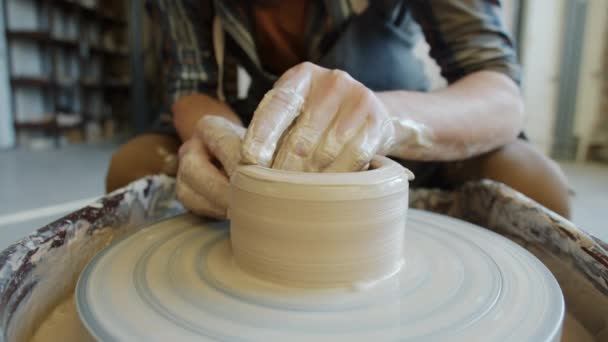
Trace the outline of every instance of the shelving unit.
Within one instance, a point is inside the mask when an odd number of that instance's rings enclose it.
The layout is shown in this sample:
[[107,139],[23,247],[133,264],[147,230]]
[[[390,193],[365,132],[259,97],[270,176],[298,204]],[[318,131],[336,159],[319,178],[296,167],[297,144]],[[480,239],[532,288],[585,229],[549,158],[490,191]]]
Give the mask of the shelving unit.
[[13,122],[19,144],[26,143],[31,138],[53,139],[57,145],[112,136],[116,127],[127,126],[131,99],[130,90],[131,78],[130,53],[128,45],[128,2],[116,0],[4,0],[3,7],[6,40],[8,51],[7,61],[11,91],[11,103]]

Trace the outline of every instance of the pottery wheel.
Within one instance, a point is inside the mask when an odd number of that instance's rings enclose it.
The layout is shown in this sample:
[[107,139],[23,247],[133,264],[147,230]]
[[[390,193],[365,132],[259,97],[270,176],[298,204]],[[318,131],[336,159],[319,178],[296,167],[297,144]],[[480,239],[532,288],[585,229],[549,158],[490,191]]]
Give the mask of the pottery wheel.
[[243,272],[233,264],[227,222],[207,223],[187,214],[155,224],[111,245],[96,256],[81,275],[76,293],[78,311],[89,332],[99,340],[195,340],[208,339],[231,340],[349,340],[389,340],[512,341],[555,341],[559,339],[564,311],[563,297],[554,276],[534,256],[508,239],[463,221],[415,210],[409,210],[405,242],[405,265],[396,276],[376,284],[363,284],[349,288],[316,290],[281,286],[260,280]]

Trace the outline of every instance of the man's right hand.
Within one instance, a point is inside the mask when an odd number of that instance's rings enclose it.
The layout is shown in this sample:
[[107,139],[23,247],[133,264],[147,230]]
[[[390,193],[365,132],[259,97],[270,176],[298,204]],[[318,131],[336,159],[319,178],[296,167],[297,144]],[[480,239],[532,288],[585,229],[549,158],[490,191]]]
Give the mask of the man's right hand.
[[186,208],[196,214],[221,219],[226,218],[227,210],[229,203],[229,193],[230,189],[229,178],[233,173],[240,162],[242,141],[245,133],[245,128],[239,126],[220,116],[207,115],[200,119],[191,138],[184,142],[179,151],[179,163],[176,188],[177,197]]

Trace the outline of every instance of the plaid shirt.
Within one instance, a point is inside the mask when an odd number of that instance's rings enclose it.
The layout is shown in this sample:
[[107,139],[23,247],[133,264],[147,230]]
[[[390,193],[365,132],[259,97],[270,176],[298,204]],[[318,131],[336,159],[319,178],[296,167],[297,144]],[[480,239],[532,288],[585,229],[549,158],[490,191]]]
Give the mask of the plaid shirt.
[[[264,73],[252,33],[250,18],[236,0],[154,0],[163,38],[163,60],[165,64],[166,83],[171,103],[184,95],[199,92],[215,96],[218,79],[217,65],[214,54],[212,35],[213,18],[217,15],[223,23],[223,29],[243,52],[238,55],[249,60],[242,64],[229,50],[225,52],[223,86],[227,99],[234,98],[236,91],[236,67],[237,63],[251,66]],[[443,76],[451,83],[475,71],[490,70],[506,74],[518,83],[520,72],[513,43],[502,20],[499,0],[395,0],[393,6],[403,6],[420,26],[426,40],[430,46],[430,54],[439,65]],[[313,2],[317,9],[309,19],[312,32],[306,35],[309,40],[309,61],[322,54],[320,41],[326,36],[336,32],[353,16],[358,13],[354,10],[357,0],[327,0]]]

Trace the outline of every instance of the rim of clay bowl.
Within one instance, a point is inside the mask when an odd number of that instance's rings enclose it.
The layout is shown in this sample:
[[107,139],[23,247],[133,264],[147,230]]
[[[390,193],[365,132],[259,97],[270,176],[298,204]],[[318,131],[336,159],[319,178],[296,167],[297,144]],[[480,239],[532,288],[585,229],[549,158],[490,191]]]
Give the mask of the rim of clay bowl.
[[326,173],[316,173],[279,170],[253,165],[240,166],[232,177],[231,182],[233,189],[238,189],[265,196],[283,198],[323,201],[346,200],[351,200],[381,197],[402,192],[407,192],[409,188],[409,180],[413,179],[413,173],[398,163],[386,157],[376,156],[372,159],[370,170],[358,172]]

